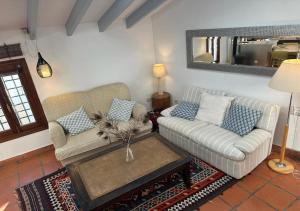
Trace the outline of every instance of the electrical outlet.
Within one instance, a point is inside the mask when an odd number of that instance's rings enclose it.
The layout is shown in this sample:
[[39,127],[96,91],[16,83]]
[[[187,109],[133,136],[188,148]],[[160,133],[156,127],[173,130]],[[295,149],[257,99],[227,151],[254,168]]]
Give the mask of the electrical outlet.
[[176,99],[174,99],[174,104],[178,104],[178,100]]
[[149,104],[151,102],[151,98],[147,98],[146,100]]

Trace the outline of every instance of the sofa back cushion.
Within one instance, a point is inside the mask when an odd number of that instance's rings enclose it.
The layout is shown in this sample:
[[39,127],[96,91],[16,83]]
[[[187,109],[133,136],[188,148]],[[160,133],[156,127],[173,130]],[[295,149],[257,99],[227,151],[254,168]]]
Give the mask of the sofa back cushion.
[[272,133],[273,134],[276,127],[277,122],[279,114],[280,108],[278,105],[262,101],[257,99],[246,97],[238,96],[224,91],[216,90],[212,90],[194,86],[187,87],[182,98],[185,101],[193,102],[197,102],[201,104],[201,93],[204,92],[215,95],[222,95],[235,97],[234,103],[245,106],[249,107],[249,108],[257,110],[262,111],[262,115],[260,119],[255,126],[257,128],[263,129],[268,131]]
[[45,114],[47,118],[48,122],[53,121],[74,111],[83,106],[88,114],[96,113],[100,111],[104,113],[108,112],[112,102],[113,98],[116,97],[122,99],[130,100],[130,95],[128,87],[123,83],[114,83],[111,84],[100,86],[87,91],[73,92],[47,98],[42,103]]
[[115,84],[110,84],[94,88],[88,91],[88,94],[92,108],[94,113],[96,113],[100,111],[107,114],[112,104],[113,99],[116,98],[124,100],[131,100],[130,92],[129,91],[128,86],[122,83],[113,83]]
[[193,103],[197,103],[199,104],[201,98],[201,94],[206,92],[212,95],[219,95],[224,96],[226,93],[227,92],[216,90],[207,89],[203,88],[194,86],[190,86],[185,89],[182,99],[182,101],[192,102]]
[[68,93],[56,96],[50,97],[44,100],[42,104],[48,122],[53,121],[54,121],[59,118],[65,116],[83,106],[87,112],[88,113],[89,113],[93,112],[93,108],[89,102],[89,98],[86,94],[85,92],[74,92],[72,93]]
[[[260,119],[255,126],[258,128],[266,130],[272,133],[273,133],[276,127],[277,122],[279,114],[280,108],[278,105],[273,104],[259,100],[251,98],[238,96],[235,96],[236,97],[234,101],[234,103],[248,107],[252,109],[258,110],[262,112],[262,117],[261,115]],[[228,95],[233,96],[232,94],[228,94]]]
[[207,93],[203,93],[201,99],[200,105],[196,118],[197,119],[208,122],[220,126],[222,123],[225,115],[232,102],[234,99],[234,97],[222,96],[216,95],[212,95]]

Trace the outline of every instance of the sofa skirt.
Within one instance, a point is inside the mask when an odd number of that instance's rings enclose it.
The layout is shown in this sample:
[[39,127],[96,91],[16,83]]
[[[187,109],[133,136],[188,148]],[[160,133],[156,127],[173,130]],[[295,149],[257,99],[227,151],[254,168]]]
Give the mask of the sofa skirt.
[[197,143],[190,139],[166,127],[159,125],[159,133],[171,142],[180,147],[184,149],[193,155],[201,159],[215,167],[223,171],[234,178],[239,179],[243,177],[248,174],[264,160],[269,155],[269,151],[270,141],[266,141],[260,146],[252,153],[246,155],[245,159],[241,161],[237,161],[226,158],[219,154],[210,150],[202,145]]

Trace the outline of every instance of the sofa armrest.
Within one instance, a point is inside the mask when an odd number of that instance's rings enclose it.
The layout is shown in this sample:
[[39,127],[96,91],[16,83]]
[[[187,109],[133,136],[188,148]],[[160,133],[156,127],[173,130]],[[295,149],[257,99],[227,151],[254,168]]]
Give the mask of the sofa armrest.
[[238,141],[234,144],[234,146],[246,154],[250,154],[252,153],[261,145],[266,141],[271,141],[272,135],[270,132],[260,129],[254,129],[253,131],[243,137]]
[[146,113],[147,115],[147,110],[145,106],[141,104],[137,103],[136,103],[133,109],[132,115],[134,119],[140,121],[144,120]]
[[178,104],[172,106],[168,108],[167,108],[162,111],[161,110],[161,115],[165,117],[171,117],[171,113],[175,108],[177,105]]
[[49,131],[51,139],[52,140],[54,145],[56,149],[61,147],[65,145],[67,141],[66,136],[63,129],[61,125],[60,125],[56,122],[53,121],[48,123],[49,127]]

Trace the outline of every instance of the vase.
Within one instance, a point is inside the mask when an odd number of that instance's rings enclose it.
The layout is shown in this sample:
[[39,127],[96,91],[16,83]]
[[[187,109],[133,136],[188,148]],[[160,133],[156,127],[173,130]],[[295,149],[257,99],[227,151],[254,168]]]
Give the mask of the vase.
[[130,147],[130,143],[127,143],[126,150],[126,162],[129,162],[133,160],[134,158],[132,150]]

